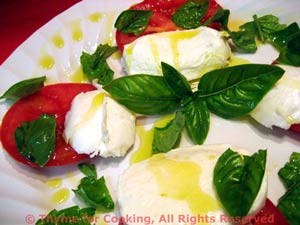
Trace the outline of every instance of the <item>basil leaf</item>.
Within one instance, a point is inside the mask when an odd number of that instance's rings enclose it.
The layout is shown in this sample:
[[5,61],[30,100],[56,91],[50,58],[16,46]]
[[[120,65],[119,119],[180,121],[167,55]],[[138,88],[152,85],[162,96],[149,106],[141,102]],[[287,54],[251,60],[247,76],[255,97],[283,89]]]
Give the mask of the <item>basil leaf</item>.
[[138,35],[142,33],[146,28],[152,15],[152,11],[150,10],[126,10],[121,13],[118,17],[114,25],[115,29],[116,28],[120,31],[125,34],[133,34],[137,36]]
[[230,15],[230,11],[226,9],[227,10],[221,9],[223,8],[218,8],[215,14],[206,21],[206,22],[202,25],[207,26],[212,23],[215,22],[219,23],[221,25],[221,29],[225,29],[226,30],[228,25],[229,15]]
[[299,225],[300,223],[300,213],[299,215],[300,209],[300,182],[298,182],[298,183],[290,187],[290,189],[279,199],[278,208],[284,215],[288,221],[290,225]]
[[179,97],[183,97],[185,95],[190,95],[192,94],[192,90],[189,83],[185,77],[178,71],[173,67],[166,63],[163,62],[161,63],[163,76],[164,77],[167,83],[173,91],[175,95]]
[[119,78],[114,80],[107,85],[103,87],[114,99],[134,112],[148,115],[159,114],[165,113],[173,111],[178,107],[180,103],[180,99],[173,91],[166,82],[164,78],[160,76],[142,75],[133,75]]
[[84,163],[80,163],[78,166],[79,170],[85,175],[89,177],[92,177],[97,178],[97,174],[96,169],[94,164]]
[[300,183],[300,153],[296,152],[293,152],[290,157],[290,161],[287,163],[286,163],[284,167],[279,170],[278,174],[279,176],[286,186],[288,188],[292,186],[297,183]]
[[89,206],[96,208],[103,212],[109,212],[114,210],[114,203],[112,199],[108,189],[107,188],[104,177],[97,179],[94,177],[88,176],[90,177],[85,177],[81,179],[80,183],[77,190],[73,190],[77,197],[79,198]]
[[71,206],[73,207],[66,208],[58,211],[55,209],[51,211],[46,215],[39,215],[42,217],[36,223],[36,225],[90,225],[89,221],[93,221],[92,218],[95,214],[95,209],[93,208],[83,208],[81,209],[77,206]]
[[115,47],[112,47],[107,44],[104,45],[100,44],[97,48],[95,52],[92,54],[90,54],[83,52],[80,58],[80,60],[82,67],[83,72],[87,77],[90,82],[91,82],[96,79],[98,83],[104,85],[108,83],[113,79],[113,75],[114,73],[109,67],[106,61],[107,58],[115,52],[119,48]]
[[263,97],[283,75],[284,70],[278,67],[272,65],[254,64],[243,64],[245,65],[240,65],[212,71],[205,74],[201,79],[198,86],[198,97],[205,98],[208,107],[210,111],[219,116],[225,118],[233,118],[242,116],[252,111]]
[[293,23],[286,28],[277,32],[275,32],[269,35],[272,37],[273,45],[280,51],[280,55],[278,60],[276,61],[283,64],[286,64],[296,66],[300,66],[300,48],[299,44],[300,36],[300,31],[299,27],[297,23]]
[[42,77],[35,78],[24,80],[15,84],[8,89],[0,98],[1,99],[5,99],[13,101],[16,101],[22,98],[30,95],[36,92],[44,86],[44,81],[45,83],[46,77],[44,76]]
[[193,29],[198,27],[202,25],[200,21],[205,15],[208,9],[209,4],[209,0],[190,0],[184,4],[174,13],[172,17],[172,21],[178,26],[187,29]]
[[279,23],[279,18],[273,15],[266,15],[258,18],[256,14],[253,17],[254,21],[243,24],[245,25],[240,26],[240,29],[250,31],[256,35],[263,43],[267,40],[270,39],[270,34],[272,33],[283,29],[286,28],[286,25],[282,24]]
[[181,133],[185,123],[185,118],[184,114],[180,111],[178,111],[174,119],[168,123],[165,127],[161,128],[155,127],[154,130],[154,137],[152,145],[152,149],[154,154],[161,153],[165,153],[171,150],[177,144],[180,139]]
[[207,136],[209,130],[210,120],[210,115],[207,107],[206,102],[199,99],[194,99],[184,107],[184,112],[186,120],[186,126],[189,136],[193,142],[194,143],[199,144],[203,144]]
[[56,133],[56,123],[55,116],[48,115],[43,113],[38,119],[28,122],[23,122],[20,127],[17,128],[14,134],[15,139],[16,143],[19,153],[27,159],[43,167],[47,163],[51,157],[55,149]]
[[255,38],[255,34],[249,31],[240,31],[234,32],[228,31],[228,32],[230,35],[232,41],[239,52],[252,53],[256,52],[257,48]]
[[260,150],[256,153],[251,156],[242,156],[236,152],[234,152],[230,149],[227,149],[221,156],[218,160],[214,169],[214,175],[213,179],[215,188],[220,199],[222,204],[230,216],[238,217],[242,217],[247,215],[260,189],[265,172],[266,158],[266,150]]

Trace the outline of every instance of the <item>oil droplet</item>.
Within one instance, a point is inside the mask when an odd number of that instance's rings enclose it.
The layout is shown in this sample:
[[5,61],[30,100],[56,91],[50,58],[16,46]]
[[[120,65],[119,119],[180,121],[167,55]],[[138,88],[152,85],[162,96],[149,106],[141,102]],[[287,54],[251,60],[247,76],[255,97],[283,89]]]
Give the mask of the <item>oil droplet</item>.
[[77,42],[80,42],[83,38],[83,34],[80,24],[80,20],[75,20],[70,23],[70,24],[72,35],[72,39]]
[[55,46],[58,48],[63,48],[64,46],[64,41],[62,37],[59,33],[57,33],[53,35],[52,38],[52,42],[54,45]]
[[94,13],[90,15],[88,16],[90,17],[88,17],[91,22],[95,22],[96,23],[100,21],[102,17],[101,13],[96,13],[98,12]]
[[153,173],[156,179],[160,191],[160,195],[164,197],[179,200],[184,201],[188,204],[191,211],[193,215],[206,215],[208,212],[220,210],[221,208],[218,201],[208,194],[202,191],[201,187],[199,185],[199,181],[201,173],[201,167],[197,164],[193,162],[189,161],[178,161],[171,159],[166,158],[163,154],[157,154],[151,158],[148,162],[147,168]]
[[82,70],[82,67],[78,68],[74,73],[74,74],[71,75],[70,80],[73,82],[77,83],[81,83],[87,81],[87,79]]
[[234,57],[230,60],[228,67],[233,66],[235,66],[244,64],[248,64],[251,63],[247,60],[242,58]]
[[39,65],[43,68],[47,70],[49,70],[54,66],[55,62],[54,58],[50,55],[45,53],[46,54],[43,54],[39,60]]
[[139,136],[140,140],[140,146],[138,150],[132,155],[130,162],[131,164],[139,162],[144,160],[152,156],[152,150],[153,132],[154,131],[152,128],[149,130],[144,130],[146,129],[142,126],[137,126],[136,128],[138,136]]
[[115,52],[111,55],[112,59],[117,59],[117,60],[121,59],[122,55],[120,51],[117,51]]
[[238,31],[240,26],[245,23],[244,21],[240,20],[229,20],[228,25],[229,29],[233,31]]
[[140,146],[138,150],[133,154],[130,160],[131,164],[139,162],[148,158],[152,156],[152,145],[154,133],[154,127],[163,127],[173,119],[174,119],[175,114],[173,114],[169,115],[163,116],[156,121],[153,128],[149,129],[150,130],[145,130],[144,126],[141,125],[136,127],[137,133],[139,137],[140,141]]
[[51,179],[46,182],[46,186],[48,186],[50,188],[57,188],[61,186],[62,184],[62,180],[59,178],[54,178],[52,179]]
[[111,12],[107,13],[104,13],[102,14],[105,19],[106,19],[105,24],[105,37],[103,43],[106,44],[112,45],[113,44],[114,32],[113,30],[115,21],[115,13]]
[[53,194],[52,198],[52,202],[56,204],[61,204],[67,201],[70,196],[70,192],[67,188],[63,188],[59,190]]

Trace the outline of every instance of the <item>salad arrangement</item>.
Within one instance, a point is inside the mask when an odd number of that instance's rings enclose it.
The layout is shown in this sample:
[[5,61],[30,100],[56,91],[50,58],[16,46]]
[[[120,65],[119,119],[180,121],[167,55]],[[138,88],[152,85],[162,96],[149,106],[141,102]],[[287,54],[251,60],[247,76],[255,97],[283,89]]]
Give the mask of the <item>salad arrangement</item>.
[[[98,83],[117,101],[131,110],[140,114],[153,115],[175,112],[175,118],[163,128],[156,128],[152,145],[153,153],[164,153],[174,148],[180,138],[181,132],[185,126],[190,137],[194,144],[203,144],[209,131],[210,112],[227,119],[240,117],[246,115],[254,109],[264,96],[282,76],[284,72],[281,68],[271,65],[249,64],[216,70],[206,73],[199,81],[197,90],[193,92],[190,85],[183,75],[173,67],[165,62],[161,63],[163,77],[143,74],[113,79],[113,73],[105,60],[118,49],[105,44],[99,46],[93,54],[83,53],[80,59],[83,71],[89,81]],[[16,101],[9,110],[3,119],[0,136],[2,144],[8,153],[17,160],[32,166],[56,166],[80,161],[88,156],[78,154],[68,145],[63,140],[64,119],[74,97],[79,93],[95,90],[94,86],[90,84],[58,84],[42,87],[46,77],[41,77],[23,81],[11,87],[1,98]],[[179,29],[192,29],[203,25],[226,31],[237,50],[252,53],[257,49],[255,37],[264,43],[269,42],[279,50],[280,55],[276,62],[296,66],[300,66],[298,43],[300,30],[296,22],[288,26],[279,23],[278,18],[272,15],[260,17],[254,16],[252,21],[242,25],[240,31],[230,31],[227,25],[229,16],[229,10],[224,10],[214,1],[179,1],[175,3],[164,1],[156,5],[150,0],[145,0],[120,14],[115,24],[117,29],[116,36],[118,47],[122,51],[125,45],[141,36],[156,32],[169,31]],[[78,189],[74,191],[89,206],[107,211],[114,210],[114,205],[108,191],[103,178],[97,179],[94,167],[83,164],[80,167],[88,177],[82,179]],[[289,189],[279,203],[278,208],[284,213],[291,224],[295,224],[299,221],[297,217],[299,184],[297,183],[299,175],[297,153],[291,155],[291,161],[279,173]],[[215,170],[215,184],[222,203],[229,214],[236,216],[246,216],[249,209],[242,212],[234,212],[238,208],[231,205],[233,198],[227,200],[225,194],[232,187],[232,183],[220,182],[218,176],[222,161],[230,152],[226,151],[217,164]],[[76,206],[63,211],[53,211],[49,213],[60,215],[71,212],[77,215],[86,214],[91,217],[95,212],[92,208],[80,209]],[[250,184],[243,189],[251,188],[256,189],[248,204],[244,204],[249,208],[256,195],[261,183],[253,184],[249,179]],[[245,177],[252,163],[247,158],[243,171]],[[102,189],[103,199],[88,194],[97,193],[95,189]],[[292,178],[287,171],[290,167],[297,168]],[[266,154],[259,151],[259,155],[264,155],[264,159],[261,167],[264,172]],[[247,201],[247,197],[243,192],[239,198]],[[39,220],[38,224],[46,224]],[[229,168],[236,168],[234,164]],[[253,170],[258,172],[256,166]],[[258,177],[262,178],[261,173]]]

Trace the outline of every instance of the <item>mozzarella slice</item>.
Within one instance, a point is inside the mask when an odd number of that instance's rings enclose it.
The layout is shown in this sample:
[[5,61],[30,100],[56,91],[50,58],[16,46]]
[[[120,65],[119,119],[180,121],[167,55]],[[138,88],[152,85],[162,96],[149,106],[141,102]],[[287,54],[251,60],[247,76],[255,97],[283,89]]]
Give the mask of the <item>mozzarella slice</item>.
[[124,155],[134,143],[135,137],[135,116],[108,96],[100,91],[96,90],[77,95],[72,102],[71,109],[66,115],[64,135],[65,140],[80,154],[88,154],[92,156],[99,155],[105,157],[111,156],[115,157]]
[[[223,152],[229,148],[242,154],[247,155],[248,151],[229,145],[209,145],[205,146],[196,146],[176,149],[164,154],[154,155],[149,159],[132,165],[120,176],[118,186],[118,200],[122,217],[137,215],[143,218],[149,217],[155,222],[151,223],[155,225],[162,224],[204,224],[221,225],[230,224],[230,218],[226,214],[218,200],[216,193],[213,186],[213,173],[216,162]],[[262,208],[265,202],[267,193],[267,177],[265,173],[260,190],[250,210],[249,215],[254,215]],[[128,225],[135,224],[143,224],[143,221],[125,221]],[[173,216],[168,221],[164,221],[168,214]],[[197,221],[191,221],[192,219]]]
[[201,28],[191,30],[175,31],[152,34],[140,37],[132,43],[125,45],[122,60],[126,71],[128,75],[140,74],[162,75],[161,66],[162,61],[174,66],[178,70],[189,80],[197,79],[206,72],[227,66],[231,57],[231,50],[229,46],[222,35],[223,33],[207,27],[199,27]]
[[300,123],[300,69],[295,67],[289,66],[279,66],[285,70],[285,72],[281,79],[277,82],[273,88],[268,92],[257,106],[250,114],[254,119],[263,125],[270,128],[273,126],[279,127],[284,129],[288,129],[292,124],[296,124]]

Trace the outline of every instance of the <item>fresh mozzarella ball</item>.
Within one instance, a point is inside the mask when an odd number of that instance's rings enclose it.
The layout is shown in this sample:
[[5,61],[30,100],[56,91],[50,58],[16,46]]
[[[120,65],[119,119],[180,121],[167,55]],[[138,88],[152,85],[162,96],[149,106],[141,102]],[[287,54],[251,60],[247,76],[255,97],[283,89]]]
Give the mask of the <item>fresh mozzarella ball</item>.
[[295,67],[289,66],[279,66],[285,70],[285,72],[281,79],[277,82],[273,88],[268,92],[257,106],[250,114],[254,119],[263,125],[270,128],[273,126],[279,127],[284,129],[288,129],[292,124],[296,124],[300,123],[300,69]]
[[71,109],[66,115],[64,135],[65,140],[80,154],[88,154],[92,156],[99,155],[105,157],[111,156],[115,157],[124,155],[134,143],[135,139],[135,116],[130,112],[101,91],[96,90],[77,95],[72,102]]
[[[118,199],[120,210],[122,216],[138,215],[142,218],[150,217],[154,221],[153,225],[165,224],[162,217],[164,215],[172,215],[172,221],[168,221],[171,225],[182,224],[202,224],[221,225],[230,224],[229,219],[219,201],[213,183],[213,172],[217,161],[223,152],[230,148],[244,155],[248,155],[248,151],[229,145],[204,145],[181,148],[173,150],[165,154],[157,154],[148,159],[132,165],[120,176],[118,186]],[[250,210],[249,215],[254,215],[263,207],[266,199],[267,191],[267,177],[265,173],[260,190]],[[125,221],[129,225],[134,225],[143,224],[143,221],[137,222]],[[196,222],[191,221],[195,216],[199,216]]]
[[207,27],[199,27],[201,28],[191,30],[175,31],[152,34],[140,37],[132,43],[125,45],[122,59],[126,71],[128,75],[140,74],[162,75],[161,64],[162,61],[171,65],[181,72],[188,80],[197,79],[205,73],[209,71],[227,66],[231,57],[231,50],[225,39],[222,36],[223,33]]

